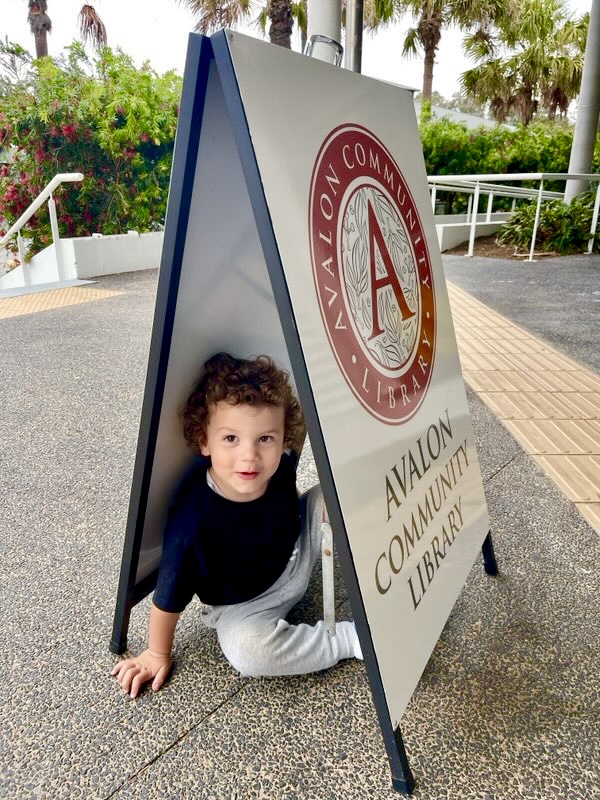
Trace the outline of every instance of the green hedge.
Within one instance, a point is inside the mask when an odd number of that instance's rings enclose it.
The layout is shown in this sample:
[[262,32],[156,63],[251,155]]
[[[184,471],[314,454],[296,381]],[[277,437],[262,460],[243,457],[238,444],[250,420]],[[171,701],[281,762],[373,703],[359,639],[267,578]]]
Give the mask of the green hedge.
[[[539,122],[513,128],[498,126],[470,130],[463,124],[443,118],[422,123],[420,128],[427,175],[489,173],[568,172],[573,130],[567,122]],[[536,243],[538,249],[562,253],[581,252],[586,246],[591,225],[594,193],[579,197],[568,206],[561,201],[546,201],[543,205]],[[510,222],[503,227],[499,240],[528,250],[531,239],[536,203],[520,203]],[[436,198],[445,203],[445,213],[460,213],[466,211],[468,196],[439,191]],[[510,198],[495,198],[494,210],[510,209],[513,204]],[[595,148],[592,172],[600,172],[600,139]],[[547,181],[544,185],[547,190],[564,191],[564,181]],[[539,188],[539,182],[515,182],[516,185]]]
[[[36,61],[23,79],[0,83],[0,148],[11,157],[0,169],[0,206],[5,226],[17,219],[55,174],[62,172],[82,172],[86,178],[80,183],[63,185],[54,193],[61,236],[84,236],[96,232],[111,234],[135,229],[141,232],[159,228],[164,220],[182,79],[172,71],[160,77],[146,64],[139,70],[125,54],[105,48],[94,62],[89,61],[81,45],[75,44],[69,48],[66,56],[58,60],[47,57]],[[45,204],[28,224],[22,235],[31,241],[30,255],[42,249],[51,239],[48,211]]]

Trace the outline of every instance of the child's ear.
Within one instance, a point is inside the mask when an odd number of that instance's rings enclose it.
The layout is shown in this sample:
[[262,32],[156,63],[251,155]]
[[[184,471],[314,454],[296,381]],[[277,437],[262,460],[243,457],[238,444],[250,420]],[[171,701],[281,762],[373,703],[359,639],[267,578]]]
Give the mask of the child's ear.
[[210,456],[210,450],[206,442],[205,444],[200,444],[200,451],[203,456],[208,457]]

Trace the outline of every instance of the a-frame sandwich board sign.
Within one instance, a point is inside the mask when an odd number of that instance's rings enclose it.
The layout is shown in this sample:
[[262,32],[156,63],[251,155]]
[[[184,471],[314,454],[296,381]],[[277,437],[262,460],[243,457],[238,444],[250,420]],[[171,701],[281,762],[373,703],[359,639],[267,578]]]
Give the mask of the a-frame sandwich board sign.
[[130,608],[154,587],[169,499],[190,460],[176,414],[196,381],[204,361],[215,352],[228,351],[243,358],[265,352],[292,373],[305,416],[391,768],[394,788],[410,794],[413,784],[398,724],[482,543],[492,560],[485,501],[431,209],[411,92],[226,30],[209,38],[190,35],[170,191],[155,316],[112,643],[114,652],[125,650]]

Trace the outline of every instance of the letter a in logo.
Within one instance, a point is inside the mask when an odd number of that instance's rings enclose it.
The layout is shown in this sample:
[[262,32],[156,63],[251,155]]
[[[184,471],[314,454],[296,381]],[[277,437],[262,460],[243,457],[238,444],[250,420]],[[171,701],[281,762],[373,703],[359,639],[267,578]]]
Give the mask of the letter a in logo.
[[[416,313],[409,308],[388,250],[374,210],[369,200],[368,204],[368,217],[371,283],[372,331],[368,339],[370,341],[384,332],[380,325],[378,309],[378,291],[387,285],[391,285],[397,301],[403,321],[412,318]],[[386,274],[383,278],[377,276],[375,245],[377,246],[382,259]]]

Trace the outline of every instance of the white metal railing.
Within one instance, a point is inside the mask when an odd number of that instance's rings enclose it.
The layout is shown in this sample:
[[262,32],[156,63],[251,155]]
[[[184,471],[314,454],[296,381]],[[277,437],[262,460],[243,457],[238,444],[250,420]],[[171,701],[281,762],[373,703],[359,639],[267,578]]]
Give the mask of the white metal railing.
[[60,237],[56,212],[56,206],[52,194],[61,183],[68,182],[78,182],[84,179],[84,175],[80,173],[60,173],[55,176],[40,193],[27,209],[0,240],[0,247],[6,244],[12,235],[17,234],[17,244],[25,285],[29,284],[29,275],[26,266],[26,257],[25,246],[20,230],[47,200],[48,204],[53,244],[54,242],[58,281],[64,278],[63,273],[62,254],[60,248]]
[[[431,191],[432,208],[435,212],[436,190],[470,194],[467,220],[470,224],[468,256],[473,256],[476,230],[478,223],[477,218],[480,194],[488,195],[486,221],[490,223],[494,196],[513,197],[513,210],[517,198],[537,199],[537,204],[529,256],[528,261],[534,261],[535,244],[539,223],[542,201],[550,199],[562,199],[565,193],[544,190],[544,180],[564,180],[577,179],[597,182],[597,188],[587,253],[592,252],[600,208],[600,174],[548,173],[516,173],[512,174],[483,174],[427,176]],[[539,189],[517,186],[499,186],[498,184],[512,181],[539,181]]]

